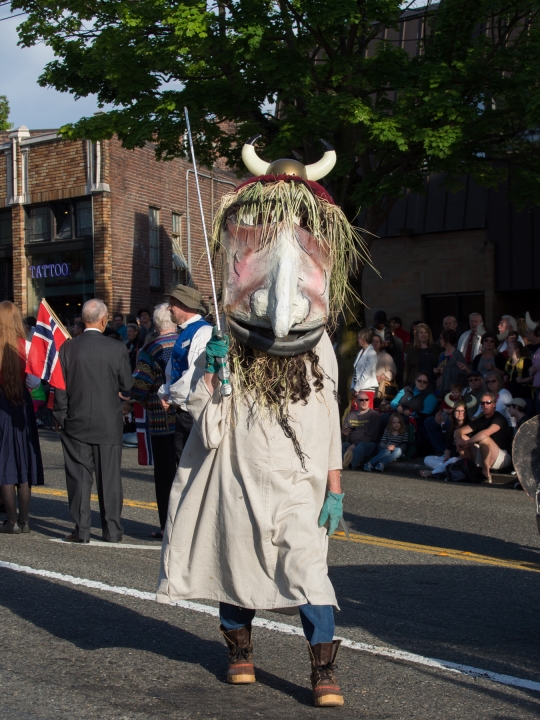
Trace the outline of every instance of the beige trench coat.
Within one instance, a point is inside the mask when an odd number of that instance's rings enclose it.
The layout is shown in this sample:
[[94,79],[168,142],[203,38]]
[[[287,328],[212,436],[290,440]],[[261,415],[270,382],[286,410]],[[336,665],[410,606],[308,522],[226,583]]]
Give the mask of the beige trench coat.
[[248,421],[248,407],[241,403],[236,423],[230,424],[230,398],[221,397],[218,389],[211,395],[201,376],[186,405],[194,418],[194,426],[184,450],[171,493],[162,551],[157,600],[164,603],[196,598],[227,602],[244,608],[259,609],[293,608],[307,603],[338,606],[329,577],[326,558],[328,542],[326,528],[318,528],[318,518],[324,501],[328,470],[341,468],[341,447],[339,413],[335,392],[337,388],[337,362],[326,332],[316,349],[324,374],[324,389],[316,394],[313,388],[306,405],[299,403],[290,406],[292,424],[306,456],[304,471],[290,441],[275,422]]

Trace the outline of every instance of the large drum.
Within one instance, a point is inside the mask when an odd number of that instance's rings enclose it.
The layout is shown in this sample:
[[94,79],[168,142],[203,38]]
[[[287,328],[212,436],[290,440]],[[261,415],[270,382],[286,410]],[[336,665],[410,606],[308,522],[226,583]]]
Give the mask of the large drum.
[[522,425],[517,432],[513,442],[513,450],[512,455],[514,467],[522,486],[535,505],[537,526],[540,534],[540,416],[536,416]]

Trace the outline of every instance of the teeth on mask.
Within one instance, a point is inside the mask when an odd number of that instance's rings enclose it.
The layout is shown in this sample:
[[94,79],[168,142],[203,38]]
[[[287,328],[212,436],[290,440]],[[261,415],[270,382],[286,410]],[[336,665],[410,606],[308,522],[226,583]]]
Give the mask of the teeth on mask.
[[242,215],[242,224],[251,226],[255,225],[255,221],[254,216],[253,214],[247,214],[247,213]]

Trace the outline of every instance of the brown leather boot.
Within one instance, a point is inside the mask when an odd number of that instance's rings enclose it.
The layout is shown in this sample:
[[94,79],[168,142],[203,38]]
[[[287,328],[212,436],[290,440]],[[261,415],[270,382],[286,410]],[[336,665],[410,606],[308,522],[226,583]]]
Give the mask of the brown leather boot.
[[220,629],[223,634],[229,649],[228,662],[227,681],[232,684],[248,684],[256,681],[253,662],[252,631],[250,625],[237,630],[226,630],[221,624]]
[[340,706],[344,704],[344,699],[337,681],[334,671],[337,667],[335,660],[342,640],[335,640],[328,643],[320,643],[312,646],[308,644],[312,667],[311,680],[313,689],[314,703],[316,707],[329,707]]

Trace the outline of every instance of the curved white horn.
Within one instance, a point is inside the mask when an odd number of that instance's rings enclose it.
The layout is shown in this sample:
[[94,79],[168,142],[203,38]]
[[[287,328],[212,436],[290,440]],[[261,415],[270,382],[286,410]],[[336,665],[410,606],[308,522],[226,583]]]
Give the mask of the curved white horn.
[[322,158],[317,162],[306,166],[307,180],[316,181],[321,179],[327,175],[332,170],[336,163],[337,159],[336,153],[330,144],[321,139],[321,141],[325,148],[325,152]]
[[528,311],[527,310],[525,317],[525,319],[527,326],[529,330],[533,330],[537,327],[537,323],[532,320],[530,315]]
[[242,151],[242,159],[246,167],[253,175],[257,176],[266,174],[269,164],[257,156],[254,145],[257,139],[261,137],[261,135],[257,135],[250,138],[244,145]]
[[507,338],[510,333],[510,330],[506,329],[503,333],[497,334],[497,337],[499,342],[503,342]]

